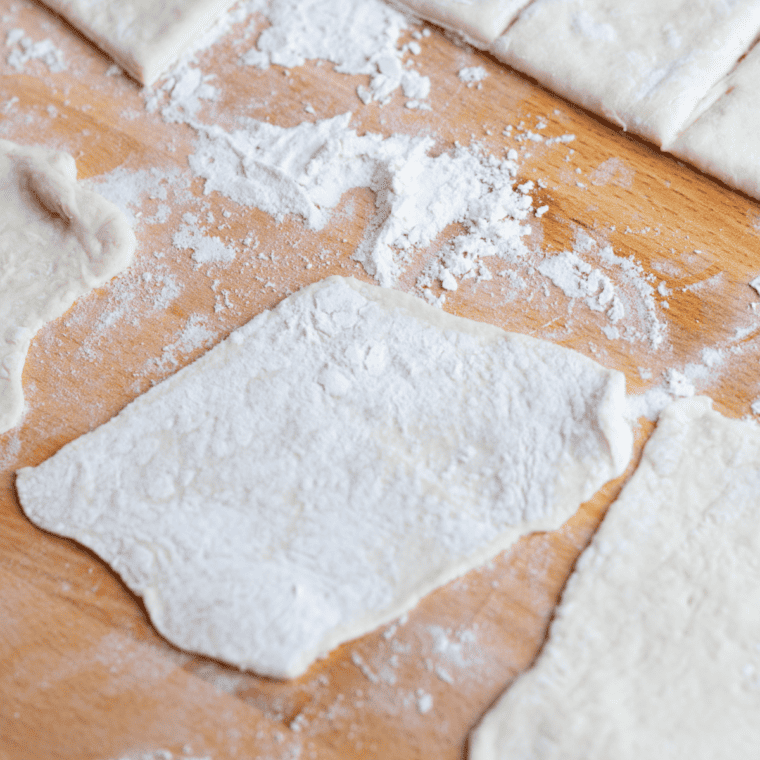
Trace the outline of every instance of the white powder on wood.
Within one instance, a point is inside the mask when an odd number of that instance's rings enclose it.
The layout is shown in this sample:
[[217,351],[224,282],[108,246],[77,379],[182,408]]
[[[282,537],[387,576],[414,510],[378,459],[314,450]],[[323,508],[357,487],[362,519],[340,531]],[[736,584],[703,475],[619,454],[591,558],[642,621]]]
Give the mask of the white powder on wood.
[[369,86],[359,86],[357,94],[365,104],[376,101],[382,104],[388,101],[396,90],[403,88],[405,96],[417,100],[427,97],[430,87],[429,79],[404,66],[404,55],[410,48],[399,48],[398,43],[401,32],[407,28],[408,20],[406,16],[380,0],[334,0],[328,3],[317,0],[259,0],[248,5],[265,15],[270,24],[259,36],[255,47],[242,57],[243,63],[265,69],[274,64],[289,68],[302,65],[308,60],[320,59],[330,61],[340,73],[370,76]]
[[461,81],[471,87],[480,83],[488,76],[487,72],[483,66],[473,66],[471,67],[466,67],[459,70],[458,77]]
[[470,270],[493,238],[518,251],[521,237],[528,231],[518,223],[527,218],[533,199],[512,189],[514,162],[483,154],[479,149],[459,147],[438,156],[431,156],[432,139],[395,135],[387,138],[371,133],[360,136],[349,127],[351,113],[312,123],[306,122],[288,129],[248,119],[245,128],[228,132],[217,126],[196,126],[200,133],[195,153],[189,158],[193,172],[205,180],[205,193],[218,192],[241,204],[255,206],[281,220],[286,214],[299,214],[312,229],[322,229],[344,192],[355,187],[368,187],[376,193],[376,210],[353,257],[384,286],[394,285],[412,251],[427,245],[451,223],[464,223],[469,233],[451,247],[448,268],[459,276]]
[[35,43],[21,28],[14,28],[7,33],[5,45],[11,49],[6,59],[8,64],[19,72],[23,71],[27,63],[34,60],[38,60],[45,64],[51,73],[55,73],[63,71],[67,68],[62,51],[56,47],[50,39],[44,39]]
[[188,249],[192,250],[191,258],[197,265],[215,263],[225,264],[235,260],[236,251],[223,243],[219,238],[204,234],[204,230],[198,226],[198,220],[196,216],[187,212],[183,217],[183,222],[171,238],[174,246],[180,249]]

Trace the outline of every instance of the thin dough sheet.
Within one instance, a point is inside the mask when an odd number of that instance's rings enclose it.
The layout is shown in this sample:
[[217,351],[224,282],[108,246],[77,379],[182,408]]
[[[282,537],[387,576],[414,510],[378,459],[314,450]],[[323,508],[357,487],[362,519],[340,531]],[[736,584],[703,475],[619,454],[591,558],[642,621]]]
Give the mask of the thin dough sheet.
[[96,0],[41,0],[50,8],[64,17],[83,34],[111,57],[132,76],[144,85],[150,85],[185,52],[192,49],[193,45],[224,12],[234,4],[234,0]]
[[528,4],[531,0],[391,0],[396,4],[411,11],[420,17],[461,34],[471,42],[480,47],[488,46],[500,35],[504,32],[520,11]]
[[701,101],[747,51],[760,30],[760,4],[754,0],[719,2],[712,0],[638,0],[632,3],[615,0],[535,0],[504,35],[489,48],[501,61],[533,77],[562,96],[668,149],[692,118]]
[[702,114],[679,138],[671,149],[672,153],[728,184],[756,198],[760,198],[760,130],[757,125],[760,117],[760,47],[756,45],[727,78],[721,82],[709,100],[713,102]]
[[33,147],[26,147],[0,139],[0,306],[0,434],[20,423],[23,412],[22,370],[32,338],[45,323],[60,316],[81,296],[106,282],[130,263],[136,247],[135,237],[125,217],[118,208],[98,195],[81,187],[76,180],[76,163],[70,154]]
[[535,665],[509,688],[470,737],[470,760],[533,758],[544,760],[684,760],[757,757],[760,742],[760,432],[755,422],[731,420],[712,410],[709,398],[696,397],[678,401],[665,410],[645,450],[639,467],[609,511],[591,545],[581,557],[556,612],[548,640]]
[[429,591],[488,559],[527,532],[557,528],[605,482],[623,472],[631,452],[631,430],[625,418],[624,376],[562,347],[448,315],[411,296],[335,276],[304,289],[248,323],[200,359],[133,402],[109,423],[69,444],[41,466],[19,470],[16,484],[25,513],[40,527],[78,540],[102,556],[143,599],[155,627],[176,645],[278,678],[299,675],[316,656],[405,612]]

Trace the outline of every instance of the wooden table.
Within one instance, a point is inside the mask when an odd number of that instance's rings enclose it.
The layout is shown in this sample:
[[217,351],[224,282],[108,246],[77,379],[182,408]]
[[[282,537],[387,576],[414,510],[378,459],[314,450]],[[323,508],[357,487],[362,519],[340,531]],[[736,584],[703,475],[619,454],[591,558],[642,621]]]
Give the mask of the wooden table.
[[[11,28],[22,27],[35,42],[48,37],[63,51],[68,67],[55,74],[37,60],[17,71],[0,59],[0,136],[63,149],[75,155],[82,178],[99,178],[131,203],[139,245],[133,267],[41,331],[32,346],[23,376],[28,409],[21,426],[0,437],[0,756],[1,760],[193,757],[232,758],[462,758],[468,732],[493,701],[537,655],[566,577],[624,480],[609,485],[556,533],[529,536],[510,551],[426,598],[402,623],[343,645],[294,682],[276,682],[176,650],[153,630],[140,603],[97,556],[73,542],[44,533],[25,519],[14,490],[14,470],[43,461],[67,442],[101,424],[142,392],[197,357],[237,327],[303,285],[336,273],[368,278],[351,258],[375,201],[369,191],[348,192],[323,232],[311,232],[297,219],[275,220],[214,194],[207,197],[186,164],[196,133],[146,110],[141,88],[123,75],[108,73],[110,62],[65,24],[32,0],[0,0],[0,41]],[[753,306],[760,298],[747,284],[760,272],[760,208],[749,199],[570,105],[479,52],[455,44],[437,31],[421,41],[418,69],[432,79],[429,113],[406,109],[399,93],[388,106],[362,105],[354,91],[366,78],[341,75],[315,62],[287,71],[275,66],[264,72],[236,63],[255,40],[241,25],[198,59],[202,71],[215,74],[219,98],[203,103],[197,118],[231,128],[242,114],[287,127],[351,110],[358,131],[434,135],[440,150],[475,139],[496,156],[514,146],[520,153],[519,181],[543,180],[533,197],[550,212],[533,222],[531,262],[569,247],[580,230],[612,246],[617,256],[632,257],[667,295],[655,294],[655,312],[666,328],[665,342],[654,352],[646,339],[610,340],[601,332],[606,317],[568,299],[544,278],[518,294],[503,275],[482,283],[467,279],[445,302],[448,311],[567,345],[626,373],[631,393],[662,385],[668,369],[702,365],[698,386],[729,416],[747,415],[760,390],[757,368],[760,322]],[[195,267],[187,250],[175,249],[171,240],[186,212],[214,214],[208,232],[241,248],[232,264]],[[521,131],[544,119],[546,136],[574,133],[575,142],[548,146],[503,135],[508,124]],[[416,254],[399,286],[409,291],[437,245]],[[464,86],[456,72],[480,64],[489,72],[481,88]],[[630,303],[641,306],[632,283],[608,267],[607,272]],[[643,419],[637,426],[637,452],[652,426]],[[720,361],[707,366],[705,348],[718,349]],[[240,244],[250,231],[259,245],[244,250]],[[424,695],[432,696],[431,711],[417,709]],[[642,327],[634,309],[623,324]]]

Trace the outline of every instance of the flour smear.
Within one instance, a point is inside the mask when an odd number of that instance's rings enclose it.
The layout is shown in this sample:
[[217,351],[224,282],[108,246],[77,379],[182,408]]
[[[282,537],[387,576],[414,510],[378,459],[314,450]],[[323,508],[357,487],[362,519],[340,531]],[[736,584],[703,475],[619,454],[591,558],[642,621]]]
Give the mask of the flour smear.
[[288,129],[248,119],[244,128],[229,133],[218,126],[198,127],[200,137],[189,163],[194,173],[205,180],[205,193],[218,192],[241,204],[258,208],[281,220],[288,214],[298,215],[315,231],[323,228],[343,195],[352,188],[365,187],[375,192],[375,210],[354,257],[382,286],[393,286],[414,252],[430,244],[449,224],[464,223],[471,234],[476,227],[485,233],[508,236],[515,251],[520,251],[520,238],[529,231],[519,223],[528,217],[533,199],[512,189],[514,163],[485,154],[476,147],[459,147],[437,156],[430,155],[434,144],[432,138],[395,135],[387,138],[371,133],[360,136],[350,127],[351,113],[313,123],[307,122]]

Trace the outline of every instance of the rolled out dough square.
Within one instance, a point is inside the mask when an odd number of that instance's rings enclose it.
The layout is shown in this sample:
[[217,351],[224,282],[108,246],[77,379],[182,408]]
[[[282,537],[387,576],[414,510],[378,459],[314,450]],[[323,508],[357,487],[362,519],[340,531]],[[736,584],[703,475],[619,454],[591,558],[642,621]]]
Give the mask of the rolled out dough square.
[[116,206],[78,184],[76,163],[70,154],[38,147],[26,147],[0,138],[0,434],[17,425],[23,416],[22,371],[32,338],[45,323],[64,314],[77,298],[106,282],[130,263],[136,247],[136,239],[125,217]]
[[49,7],[64,17],[83,34],[110,56],[131,75],[144,85],[150,85],[176,61],[236,1],[234,0],[41,0]]
[[535,0],[504,35],[495,41],[489,50],[503,62],[533,77],[562,96],[668,149],[692,118],[701,101],[747,51],[760,31],[760,4],[752,0],[719,3],[714,0],[639,0],[630,3],[611,0]]
[[409,295],[335,276],[300,291],[245,325],[199,360],[140,397],[107,424],[73,442],[38,467],[19,470],[16,484],[25,513],[39,526],[82,542],[103,557],[144,600],[154,626],[175,644],[273,677],[299,675],[316,656],[405,612],[426,593],[511,545],[521,534],[558,527],[605,482],[623,471],[631,452],[631,430],[624,416],[624,377],[566,348],[448,315]]
[[711,409],[710,399],[696,397],[677,401],[664,411],[637,470],[609,512],[566,587],[546,643],[534,666],[509,688],[470,737],[470,760],[643,760],[714,760],[718,758],[752,760],[760,750],[760,428],[753,422],[727,419]]
[[730,75],[718,84],[709,98],[711,104],[681,135],[671,148],[672,153],[730,185],[743,191],[756,198],[760,198],[760,131],[757,126],[760,116],[760,46],[755,46]]
[[396,4],[409,9],[422,18],[459,33],[478,46],[487,46],[503,33],[522,8],[529,4],[530,0],[393,0]]

